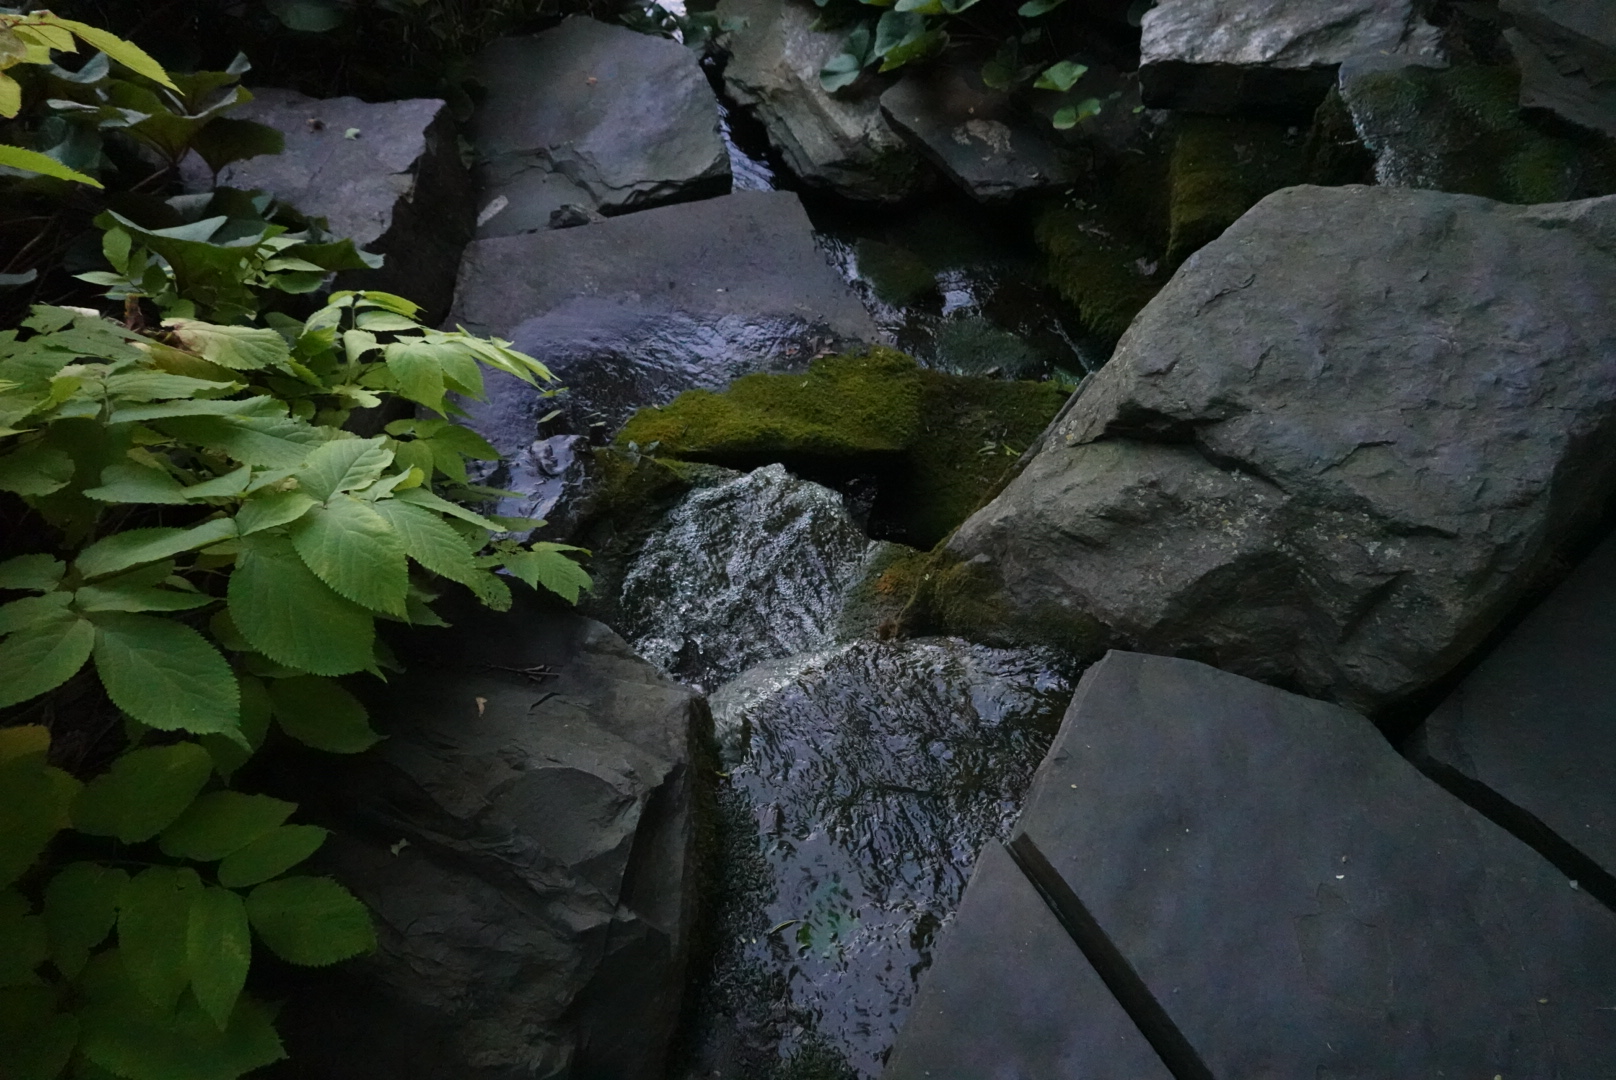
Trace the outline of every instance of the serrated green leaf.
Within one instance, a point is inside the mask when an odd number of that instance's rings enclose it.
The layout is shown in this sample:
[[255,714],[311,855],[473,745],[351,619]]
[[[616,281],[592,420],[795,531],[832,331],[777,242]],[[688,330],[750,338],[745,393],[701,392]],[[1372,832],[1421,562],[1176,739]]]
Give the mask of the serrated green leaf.
[[0,1075],[12,1080],[55,1080],[66,1066],[78,1040],[79,1026],[75,1017],[58,1011],[57,993],[53,987],[37,986],[0,989]]
[[218,861],[281,825],[295,808],[295,804],[265,796],[229,791],[218,791],[202,795],[193,802],[180,817],[159,836],[159,849],[169,856],[200,862]]
[[1034,88],[1064,92],[1068,91],[1089,70],[1087,66],[1067,60],[1062,60],[1046,69],[1034,83]]
[[73,459],[65,452],[36,442],[0,458],[0,491],[8,491],[25,496],[44,496],[60,490],[72,481],[75,469]]
[[403,540],[371,505],[346,494],[334,496],[328,504],[315,507],[295,522],[290,531],[293,545],[309,569],[337,593],[367,608],[403,617],[409,580]]
[[68,865],[52,879],[45,892],[44,914],[52,961],[67,979],[76,978],[88,961],[92,950],[105,941],[115,923],[123,891],[130,879],[123,870],[86,862]]
[[241,387],[240,382],[220,382],[154,370],[138,370],[118,373],[109,377],[106,382],[108,392],[117,397],[133,401],[145,402],[210,394],[216,395],[230,392]]
[[[202,736],[200,742],[213,758],[215,769],[226,782],[262,745],[271,723],[271,706],[266,689],[260,679],[238,672],[237,676],[241,699],[241,724],[238,739],[215,735]],[[234,647],[215,631],[215,635],[229,648]],[[225,623],[229,622],[227,613],[221,612]]]
[[101,473],[99,486],[84,490],[86,497],[104,502],[138,504],[184,504],[187,500],[182,486],[172,475],[160,469],[126,462],[109,466]]
[[[102,189],[102,184],[92,177],[71,168],[44,154],[11,145],[0,144],[0,167],[17,169]],[[15,115],[15,111],[8,111],[0,103],[0,115]],[[8,79],[12,86],[17,85]]]
[[256,493],[244,502],[235,519],[240,535],[245,536],[294,522],[318,504],[314,498],[300,491],[263,490]]
[[60,620],[69,614],[66,610],[71,601],[71,594],[63,592],[51,592],[43,595],[26,597],[0,606],[0,635],[9,634],[32,627],[37,628]]
[[388,521],[402,541],[407,554],[424,568],[450,580],[465,582],[478,572],[470,549],[458,533],[435,514],[420,506],[394,499],[385,499],[374,504],[375,511]]
[[386,446],[384,436],[371,439],[347,439],[331,441],[313,450],[297,473],[300,490],[319,501],[329,500],[336,493],[348,491],[376,480],[392,462],[393,454]]
[[75,560],[74,567],[87,582],[139,566],[171,558],[175,555],[211,546],[236,537],[235,523],[227,517],[206,521],[189,529],[171,528],[147,528],[115,533],[89,546]]
[[95,633],[92,625],[75,613],[62,608],[52,619],[13,633],[0,643],[0,708],[28,700],[55,688],[77,673],[89,658],[94,645]]
[[206,784],[212,772],[212,762],[206,751],[195,743],[183,742],[170,745],[132,750],[116,759],[108,772],[87,783],[72,807],[73,826],[89,835],[112,836],[127,844],[150,840],[180,816]]
[[311,676],[276,679],[267,686],[276,721],[289,736],[305,744],[332,753],[359,753],[373,746],[380,738],[370,727],[367,710],[360,701],[333,679]]
[[287,417],[287,405],[272,396],[259,395],[241,399],[202,399],[196,398],[121,405],[114,409],[109,419],[110,424],[145,423],[161,420],[213,417],[228,417],[243,420],[257,420],[276,421]]
[[251,934],[245,905],[240,897],[226,889],[208,887],[191,902],[187,940],[187,953],[193,993],[199,1005],[210,1016],[221,1031],[226,1029],[245,984],[251,958]]
[[305,422],[287,417],[228,416],[190,416],[163,420],[156,425],[171,437],[227,456],[238,462],[269,469],[294,468],[301,464],[313,449],[327,440],[329,434]]
[[242,550],[228,586],[229,608],[234,625],[258,652],[281,664],[322,675],[339,675],[367,669],[373,664],[374,626],[368,611],[337,594],[310,571],[287,539],[268,533],[259,533],[242,539]]
[[443,369],[437,355],[440,349],[416,339],[386,345],[384,352],[387,368],[393,375],[401,395],[442,414],[445,385]]
[[291,357],[291,348],[282,336],[272,329],[241,326],[223,326],[187,319],[169,319],[164,323],[183,347],[224,368],[247,371],[282,367]]
[[195,500],[209,498],[230,498],[244,493],[252,479],[252,468],[244,465],[234,471],[189,486],[184,489],[184,495],[187,500]]
[[247,909],[253,928],[273,952],[288,962],[305,966],[325,966],[374,950],[376,940],[368,911],[352,894],[329,878],[291,877],[268,882],[254,888],[247,898]]
[[535,543],[531,550],[514,552],[504,558],[504,566],[511,574],[534,588],[542,587],[575,604],[581,591],[592,587],[592,578],[580,565],[564,552],[578,550],[566,544]]
[[161,1010],[172,1010],[189,984],[188,940],[189,912],[193,901],[203,888],[200,878],[191,868],[152,867],[135,876],[124,889],[117,922],[118,940],[127,978],[146,999]]
[[0,891],[0,987],[37,985],[40,981],[35,969],[47,960],[49,953],[46,927],[43,919],[31,913],[30,903],[19,893],[10,889]]
[[47,592],[56,588],[65,573],[66,566],[62,561],[48,554],[34,554],[15,557],[0,563],[0,589]]
[[201,593],[153,587],[116,578],[103,584],[86,586],[73,593],[74,604],[82,612],[169,612],[191,610],[214,603],[217,598]]
[[326,829],[308,825],[283,825],[227,857],[218,867],[218,879],[221,885],[236,889],[252,887],[276,877],[304,861],[316,852],[328,836]]
[[197,631],[175,620],[140,614],[108,613],[96,615],[95,665],[109,696],[120,709],[151,727],[164,731],[182,730],[194,733],[225,733],[239,730],[240,709],[237,682],[225,658]]
[[106,54],[110,59],[143,76],[171,89],[178,89],[161,65],[139,47],[107,31],[85,23],[52,16],[48,16],[52,24],[68,30],[88,45]]
[[512,599],[509,587],[503,579],[491,572],[481,571],[465,583],[477,597],[481,603],[495,611],[507,611],[511,607]]
[[501,531],[496,523],[486,517],[457,504],[444,499],[423,487],[418,487],[398,492],[394,497],[399,501],[436,511],[480,527],[492,533]]
[[36,861],[56,834],[69,824],[69,808],[79,793],[81,785],[62,770],[46,765],[42,756],[25,755],[0,764],[0,888],[14,883]]

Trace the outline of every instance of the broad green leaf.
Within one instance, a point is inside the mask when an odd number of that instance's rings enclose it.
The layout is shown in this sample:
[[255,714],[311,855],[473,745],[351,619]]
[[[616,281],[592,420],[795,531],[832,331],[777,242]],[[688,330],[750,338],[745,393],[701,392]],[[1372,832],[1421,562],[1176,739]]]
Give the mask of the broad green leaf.
[[494,573],[483,571],[465,583],[477,597],[480,602],[495,611],[507,611],[511,607],[512,599],[509,587],[501,577]]
[[460,535],[437,515],[420,506],[394,499],[384,499],[373,504],[375,511],[388,521],[402,541],[407,554],[424,568],[450,580],[464,582],[478,572],[471,552]]
[[318,504],[315,499],[300,491],[264,490],[256,493],[243,503],[235,518],[240,535],[245,536],[290,523],[298,519]]
[[335,593],[309,570],[288,540],[269,533],[259,533],[242,539],[242,550],[228,586],[229,608],[233,623],[256,650],[278,663],[323,675],[341,675],[372,667],[374,632],[372,617],[366,610]]
[[262,795],[254,795],[231,791],[218,791],[202,795],[193,802],[180,817],[159,836],[159,849],[169,856],[200,862],[210,862],[222,859],[281,825],[295,808],[295,804]]
[[908,64],[927,59],[939,53],[947,46],[949,39],[947,32],[940,28],[933,28],[918,36],[904,40],[887,51],[883,56],[879,71],[888,72]]
[[142,614],[108,613],[95,615],[96,637],[94,656],[97,670],[110,698],[120,709],[149,726],[163,731],[182,730],[194,733],[228,733],[239,729],[240,710],[237,682],[225,658],[194,629],[174,620]]
[[1058,130],[1068,130],[1082,120],[1099,114],[1103,107],[1098,99],[1090,98],[1077,105],[1064,106],[1056,112],[1052,119],[1052,126]]
[[329,878],[291,877],[267,882],[253,889],[246,902],[252,926],[271,950],[287,962],[305,966],[325,966],[374,950],[376,940],[368,911],[352,894]]
[[68,30],[88,45],[106,54],[110,59],[139,74],[171,89],[178,89],[160,64],[137,46],[107,31],[85,23],[54,17],[50,19],[53,24]]
[[445,389],[444,373],[437,354],[440,350],[417,339],[413,339],[387,345],[384,350],[387,367],[394,377],[401,395],[442,414]]
[[394,333],[420,330],[422,326],[413,319],[385,311],[370,310],[358,312],[356,322],[359,329],[375,333]]
[[172,475],[160,469],[126,462],[109,466],[101,473],[99,486],[83,491],[87,497],[104,502],[138,504],[183,504],[187,501],[183,487]]
[[22,758],[32,758],[40,763],[44,762],[51,744],[50,730],[43,725],[33,724],[0,728],[0,766]]
[[63,771],[46,765],[42,755],[25,755],[0,764],[0,888],[9,885],[22,876],[43,852],[53,837],[69,824],[68,810],[81,789],[79,783]]
[[128,612],[179,611],[192,610],[215,602],[217,598],[202,593],[154,587],[117,578],[103,584],[86,586],[73,593],[74,604],[81,612]]
[[386,448],[384,436],[371,439],[345,439],[328,442],[311,451],[298,473],[299,489],[319,501],[325,501],[334,494],[350,490],[376,480],[393,460],[392,452]]
[[252,470],[250,466],[243,465],[238,469],[220,476],[188,486],[184,490],[185,499],[192,500],[211,498],[228,498],[243,494],[252,478]]
[[271,469],[294,468],[302,463],[312,449],[328,440],[327,433],[305,422],[289,417],[231,416],[189,416],[160,421],[156,426],[172,437],[227,456],[241,463]]
[[70,610],[61,609],[52,619],[13,633],[0,644],[0,708],[28,700],[55,688],[77,673],[89,658],[95,639],[94,626]]
[[228,417],[249,420],[279,421],[286,419],[287,409],[284,403],[272,396],[260,395],[248,398],[226,400],[197,398],[119,405],[112,413],[109,422],[117,424],[204,417]]
[[219,395],[239,390],[243,384],[236,382],[221,382],[155,370],[135,370],[112,375],[106,381],[108,393],[127,400],[145,402],[205,395]]
[[380,738],[370,726],[367,712],[362,703],[333,679],[311,676],[272,680],[268,687],[275,718],[283,730],[294,739],[319,749],[334,753],[359,753],[374,745]]
[[221,1030],[226,1029],[245,984],[251,958],[251,935],[245,904],[235,893],[223,888],[206,888],[191,902],[187,940],[187,952],[193,992],[198,1003]]
[[291,357],[290,345],[273,329],[238,326],[224,326],[186,319],[169,319],[164,323],[183,347],[222,367],[234,370],[258,370],[282,367]]
[[134,988],[120,950],[112,950],[93,959],[81,981],[87,1002],[80,1012],[83,1028],[82,1053],[91,1063],[124,1080],[234,1080],[285,1057],[267,1008],[244,993],[238,1000],[227,1028],[222,1031],[192,996],[182,996],[175,1011],[159,1010]]
[[170,558],[175,555],[207,547],[236,537],[235,523],[227,517],[206,521],[189,529],[171,528],[147,528],[115,533],[86,548],[75,560],[75,568],[87,580],[91,581],[138,566]]
[[46,554],[34,554],[15,557],[0,563],[0,589],[45,592],[55,589],[65,573],[65,564],[53,556]]
[[56,967],[70,979],[77,977],[88,961],[92,950],[105,941],[115,923],[123,891],[129,879],[123,870],[86,862],[72,863],[55,875],[45,890],[44,917],[48,932],[51,957]]
[[108,772],[87,783],[72,807],[73,826],[89,835],[112,836],[127,844],[150,840],[177,819],[192,802],[211,776],[212,762],[206,751],[195,743],[183,742],[170,745],[132,750],[116,759]]
[[420,305],[398,295],[376,290],[368,290],[355,295],[358,295],[354,307],[361,309],[372,307],[378,307],[412,319],[416,318],[421,311]]
[[40,981],[35,969],[46,961],[49,955],[46,927],[43,919],[31,913],[31,905],[19,892],[7,889],[0,892],[0,987],[35,985]]
[[439,512],[485,529],[492,533],[502,531],[495,522],[464,507],[441,498],[422,486],[398,492],[395,497],[400,501]]
[[221,885],[234,889],[249,888],[276,877],[306,860],[323,844],[328,835],[327,830],[311,825],[283,825],[251,843],[224,859],[218,867],[218,879]]
[[1034,83],[1034,88],[1066,92],[1088,71],[1088,66],[1066,60],[1062,60],[1046,69]]
[[[204,735],[199,740],[213,758],[215,769],[226,782],[262,745],[271,723],[271,706],[267,691],[259,678],[238,672],[238,682],[241,698],[241,724],[238,739],[215,735]],[[224,622],[228,622],[228,613],[220,612]],[[226,641],[226,648],[233,647]]]
[[60,490],[71,482],[75,471],[73,459],[64,451],[36,442],[0,458],[0,491],[10,491],[22,496],[44,496]]
[[918,40],[927,30],[926,18],[918,13],[889,10],[882,14],[877,24],[872,52],[872,58],[883,58],[902,45]]
[[0,606],[0,636],[32,628],[37,629],[59,621],[69,614],[66,610],[71,601],[71,595],[64,592],[51,592],[43,595],[26,597]]
[[290,533],[293,545],[309,569],[337,593],[365,607],[403,617],[408,580],[404,541],[372,506],[349,495],[337,495],[326,506],[317,506],[295,522]]
[[575,604],[581,591],[589,589],[593,583],[590,575],[575,561],[563,552],[579,549],[570,546],[547,543],[535,543],[531,550],[515,552],[505,557],[504,566],[514,576],[535,588],[541,586]]
[[[59,161],[44,154],[14,146],[0,144],[0,167],[16,169],[82,184],[96,188],[104,188],[98,180],[63,164]],[[7,115],[4,110],[0,110],[0,115]]]
[[188,868],[152,867],[135,876],[124,888],[117,921],[118,947],[128,979],[146,999],[162,1010],[172,1010],[191,981],[188,957],[188,929],[191,904],[204,887],[195,871]]
[[55,1080],[66,1066],[78,1041],[79,1025],[75,1016],[58,1011],[57,992],[51,986],[0,988],[0,1075],[12,1080]]

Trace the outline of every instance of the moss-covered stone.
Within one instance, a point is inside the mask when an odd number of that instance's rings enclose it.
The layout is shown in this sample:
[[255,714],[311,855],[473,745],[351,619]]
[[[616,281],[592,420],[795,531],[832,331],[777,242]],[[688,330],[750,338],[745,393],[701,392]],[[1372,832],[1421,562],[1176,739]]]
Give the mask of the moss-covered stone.
[[1075,307],[1086,330],[1103,338],[1116,340],[1167,281],[1162,249],[1119,221],[1116,217],[1088,204],[1057,204],[1044,209],[1035,222],[1034,239],[1046,256],[1048,277],[1061,296]]
[[1216,238],[1267,194],[1304,180],[1306,138],[1294,128],[1272,122],[1233,117],[1185,116],[1177,120],[1169,173],[1169,237],[1166,256],[1168,264],[1175,267],[1195,251]]
[[1056,384],[969,378],[922,369],[911,357],[879,346],[866,353],[818,359],[805,374],[745,376],[722,392],[689,391],[667,406],[642,410],[622,429],[617,442],[668,458],[748,469],[779,461],[806,478],[837,484],[862,476],[875,480],[877,495],[871,514],[871,533],[926,547],[936,543],[975,510],[1060,407],[1066,395]]

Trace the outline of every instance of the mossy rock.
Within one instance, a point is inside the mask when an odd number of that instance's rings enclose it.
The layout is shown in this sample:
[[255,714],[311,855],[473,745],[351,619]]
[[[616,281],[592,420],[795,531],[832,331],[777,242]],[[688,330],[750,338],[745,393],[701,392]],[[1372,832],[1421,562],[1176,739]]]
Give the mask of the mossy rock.
[[1105,339],[1116,341],[1167,281],[1163,249],[1151,243],[1110,214],[1087,204],[1054,204],[1039,214],[1035,222],[1034,239],[1047,258],[1047,277],[1062,297],[1075,307],[1086,330]]
[[1177,120],[1169,173],[1169,237],[1166,256],[1168,264],[1176,267],[1195,251],[1216,238],[1268,193],[1302,182],[1306,175],[1306,138],[1300,131],[1278,123],[1234,117],[1186,116]]
[[927,548],[942,539],[982,503],[1055,414],[1067,395],[1055,384],[970,378],[926,370],[905,354],[878,347],[866,353],[817,359],[805,374],[745,375],[723,392],[689,391],[665,406],[640,410],[619,433],[617,445],[675,459],[748,470],[779,461],[806,478],[838,486],[861,476],[875,481],[877,494],[870,516],[871,534]]

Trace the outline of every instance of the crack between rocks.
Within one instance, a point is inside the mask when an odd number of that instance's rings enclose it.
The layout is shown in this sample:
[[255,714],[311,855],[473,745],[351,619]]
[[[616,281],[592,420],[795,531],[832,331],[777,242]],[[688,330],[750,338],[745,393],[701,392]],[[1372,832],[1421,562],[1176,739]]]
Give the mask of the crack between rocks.
[[1214,1075],[1114,943],[1110,940],[1091,913],[1026,832],[1021,832],[1005,847],[1009,855],[1049,908],[1175,1080],[1215,1080]]
[[1616,878],[1531,812],[1519,806],[1483,783],[1468,776],[1456,768],[1417,752],[1407,756],[1410,762],[1428,778],[1538,853],[1579,888],[1616,914]]

